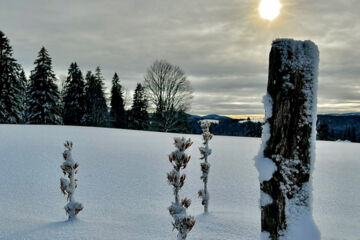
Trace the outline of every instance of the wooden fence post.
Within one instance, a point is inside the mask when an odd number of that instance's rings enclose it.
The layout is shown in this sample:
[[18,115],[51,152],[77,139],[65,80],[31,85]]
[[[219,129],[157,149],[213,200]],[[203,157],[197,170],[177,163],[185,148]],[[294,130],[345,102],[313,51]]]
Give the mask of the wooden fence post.
[[[274,240],[283,239],[298,239],[297,232],[302,228],[308,235],[299,235],[310,237],[302,239],[312,240],[320,239],[320,235],[312,219],[312,198],[311,175],[314,158],[314,154],[317,94],[317,85],[319,54],[317,46],[312,41],[297,41],[290,39],[277,39],[272,44],[269,60],[269,70],[267,92],[264,98],[264,104],[266,112],[262,146],[255,162],[259,172],[261,195],[261,223],[262,239],[269,239]],[[302,224],[298,221],[307,221],[309,224]]]

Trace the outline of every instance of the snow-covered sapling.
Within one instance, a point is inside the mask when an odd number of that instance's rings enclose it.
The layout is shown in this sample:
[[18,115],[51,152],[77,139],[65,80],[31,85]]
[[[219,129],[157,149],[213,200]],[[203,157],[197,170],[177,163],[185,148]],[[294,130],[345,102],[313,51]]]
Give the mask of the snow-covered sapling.
[[203,131],[202,135],[203,139],[203,146],[199,148],[201,155],[200,160],[204,160],[205,161],[200,164],[202,173],[201,179],[203,180],[204,184],[204,188],[200,190],[199,190],[198,194],[202,199],[202,204],[204,207],[204,212],[207,213],[208,209],[209,195],[207,187],[209,171],[210,169],[210,165],[208,162],[208,157],[211,153],[211,149],[209,149],[208,144],[209,140],[211,140],[213,136],[210,132],[210,127],[211,123],[207,121],[203,121],[201,125],[202,131]]
[[64,178],[60,178],[60,188],[63,194],[67,195],[67,199],[68,203],[66,204],[64,208],[70,220],[73,218],[83,209],[83,205],[80,203],[75,201],[74,196],[75,190],[77,187],[77,179],[75,179],[75,174],[77,173],[79,164],[72,159],[72,149],[73,145],[71,141],[66,141],[64,145],[66,150],[63,152],[64,163],[60,166],[64,174],[67,175],[68,179]]
[[273,42],[270,54],[269,75],[267,93],[264,98],[265,112],[265,123],[263,127],[262,146],[256,161],[256,166],[259,172],[260,188],[261,222],[262,240],[302,240],[306,239],[319,240],[320,234],[312,218],[312,199],[311,176],[315,156],[314,154],[317,92],[317,84],[319,53],[316,45],[310,41],[296,41],[289,39],[278,39]]
[[191,200],[186,198],[185,198],[180,201],[179,196],[179,190],[183,187],[186,176],[185,173],[181,175],[180,171],[185,168],[190,160],[191,156],[187,155],[184,151],[192,145],[191,139],[179,138],[174,138],[174,143],[176,150],[169,155],[169,160],[173,167],[173,170],[167,174],[168,183],[173,187],[173,191],[175,199],[175,203],[174,201],[169,208],[169,214],[174,218],[173,227],[173,231],[175,228],[178,232],[177,239],[182,240],[186,239],[187,235],[191,230],[195,224],[195,220],[194,217],[187,215],[186,210],[191,204]]

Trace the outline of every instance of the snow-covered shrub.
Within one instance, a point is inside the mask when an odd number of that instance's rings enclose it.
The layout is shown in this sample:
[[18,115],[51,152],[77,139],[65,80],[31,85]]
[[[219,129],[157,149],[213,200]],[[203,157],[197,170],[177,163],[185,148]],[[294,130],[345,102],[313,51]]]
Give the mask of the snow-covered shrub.
[[191,204],[191,200],[186,198],[185,198],[180,201],[179,196],[179,190],[183,187],[186,176],[185,173],[181,175],[180,170],[185,168],[190,160],[191,156],[187,155],[184,151],[192,145],[191,139],[179,138],[174,138],[174,143],[176,150],[169,155],[169,160],[173,167],[173,170],[168,173],[167,177],[169,185],[173,186],[173,189],[175,200],[169,208],[169,214],[174,218],[173,227],[173,231],[175,228],[178,232],[177,239],[182,240],[186,239],[187,235],[191,230],[195,224],[195,220],[194,217],[187,215],[186,210]]
[[77,173],[79,164],[72,159],[72,149],[73,145],[71,141],[66,141],[64,145],[66,150],[63,152],[64,163],[60,166],[64,174],[67,175],[68,179],[64,178],[60,178],[60,188],[63,194],[67,195],[67,199],[68,203],[66,204],[64,208],[69,218],[70,219],[74,217],[83,209],[83,205],[80,203],[75,201],[74,194],[77,187],[77,179],[75,179],[75,174]]
[[211,123],[206,121],[202,122],[201,126],[203,133],[202,132],[203,142],[203,146],[199,148],[201,155],[201,156],[200,160],[204,160],[205,161],[200,164],[202,173],[201,179],[203,180],[204,184],[204,188],[200,190],[199,189],[198,196],[202,198],[202,204],[204,207],[204,212],[207,213],[208,211],[209,194],[207,188],[208,177],[210,168],[210,164],[208,162],[208,157],[211,153],[211,149],[209,149],[208,144],[209,140],[211,140],[213,136],[209,131]]

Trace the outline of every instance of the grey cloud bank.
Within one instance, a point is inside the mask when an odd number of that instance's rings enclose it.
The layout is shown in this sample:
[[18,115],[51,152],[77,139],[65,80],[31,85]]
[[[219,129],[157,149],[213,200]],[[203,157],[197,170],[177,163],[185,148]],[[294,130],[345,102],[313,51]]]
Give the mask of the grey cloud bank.
[[112,75],[115,71],[119,74],[122,84],[129,89],[134,89],[136,82],[142,82],[147,67],[156,59],[165,59],[174,64],[181,66],[187,74],[194,88],[194,99],[191,112],[195,114],[263,114],[261,99],[266,90],[267,78],[268,56],[272,39],[279,37],[286,37],[300,39],[312,39],[320,48],[319,98],[318,107],[319,113],[334,112],[349,112],[360,111],[360,49],[358,45],[360,41],[360,19],[358,15],[360,1],[322,0],[315,1],[305,0],[281,0],[283,7],[280,15],[273,23],[261,20],[257,12],[259,1],[221,0],[176,1],[162,0],[83,1],[50,1],[0,0],[0,28],[9,38],[14,49],[15,56],[28,73],[33,67],[33,62],[41,45],[47,47],[53,59],[54,69],[58,76],[66,74],[70,62],[77,61],[83,72],[95,69],[96,65],[101,65],[109,87]]

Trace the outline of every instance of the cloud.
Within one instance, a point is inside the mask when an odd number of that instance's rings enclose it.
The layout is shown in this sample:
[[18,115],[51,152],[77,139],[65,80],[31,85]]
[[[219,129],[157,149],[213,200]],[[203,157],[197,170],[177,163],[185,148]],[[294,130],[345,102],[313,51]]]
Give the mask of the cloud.
[[192,113],[205,114],[211,113],[228,114],[263,114],[261,99],[266,92],[268,60],[268,56],[272,40],[278,37],[289,37],[299,39],[311,39],[319,46],[320,52],[319,99],[319,112],[331,112],[360,111],[359,95],[360,53],[360,23],[357,11],[360,7],[360,2],[353,0],[344,1],[334,0],[300,0],[296,1],[282,0],[282,12],[278,19],[270,23],[260,19],[257,12],[258,1],[248,0],[200,0],[194,1],[142,0],[103,1],[83,0],[48,1],[44,0],[24,1],[2,0],[0,11],[0,28],[9,37],[14,49],[15,56],[28,72],[33,68],[33,62],[41,45],[47,47],[53,59],[54,68],[58,76],[66,75],[69,64],[73,61],[77,61],[84,72],[95,69],[97,65],[101,65],[109,88],[112,76],[115,71],[119,74],[122,84],[129,89],[134,89],[137,82],[142,82],[146,70],[155,59],[164,59],[183,68],[195,89]]

